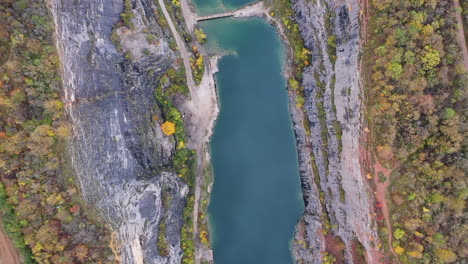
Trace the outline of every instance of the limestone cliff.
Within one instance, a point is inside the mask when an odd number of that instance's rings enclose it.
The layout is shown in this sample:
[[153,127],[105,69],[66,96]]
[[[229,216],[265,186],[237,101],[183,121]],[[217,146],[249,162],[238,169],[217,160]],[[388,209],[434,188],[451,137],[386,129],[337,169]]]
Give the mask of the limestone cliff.
[[[181,257],[180,238],[181,218],[187,187],[174,173],[169,172],[175,147],[172,137],[165,137],[157,124],[151,120],[153,115],[160,115],[153,93],[160,76],[177,59],[161,29],[156,22],[152,0],[135,0],[131,2],[133,28],[122,32],[122,49],[128,49],[128,57],[118,52],[111,40],[112,27],[118,22],[124,7],[124,0],[52,0],[50,4],[56,27],[56,39],[61,61],[66,106],[72,126],[72,137],[69,148],[69,155],[85,200],[96,208],[114,232],[121,248],[117,250],[123,263],[180,263]],[[166,226],[166,234],[170,252],[168,256],[160,256],[157,249],[158,225],[164,219]],[[145,34],[151,34],[158,39],[151,44],[145,40]],[[163,206],[163,200],[169,201],[169,205]]]
[[[359,2],[355,0],[346,1],[324,0],[311,1],[301,0],[293,0],[293,7],[302,37],[308,50],[312,51],[312,64],[303,71],[303,83],[306,99],[305,105],[306,113],[311,132],[310,136],[303,135],[302,141],[310,142],[311,149],[302,148],[300,152],[310,153],[313,169],[310,174],[303,174],[302,178],[305,201],[307,205],[306,211],[297,228],[296,240],[304,238],[309,247],[304,247],[304,242],[295,244],[293,252],[297,263],[322,263],[321,254],[327,247],[318,228],[319,220],[330,221],[330,234],[341,239],[346,246],[344,257],[347,263],[357,263],[352,257],[352,245],[357,238],[367,251],[366,258],[368,263],[376,263],[378,238],[373,213],[370,191],[362,174],[359,156],[359,142],[363,128],[362,103],[363,92],[360,83],[359,60],[360,45],[359,18],[360,11]],[[301,167],[307,167],[308,155],[301,159]]]

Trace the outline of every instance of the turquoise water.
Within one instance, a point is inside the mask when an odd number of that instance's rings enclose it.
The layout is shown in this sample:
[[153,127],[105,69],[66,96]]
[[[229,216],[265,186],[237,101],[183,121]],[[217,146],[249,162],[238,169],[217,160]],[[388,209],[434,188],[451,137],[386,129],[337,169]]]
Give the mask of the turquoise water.
[[224,12],[226,11],[235,9],[247,4],[254,2],[255,1],[249,0],[192,0],[195,5],[197,9],[197,13],[201,15],[205,15],[213,13]]
[[259,18],[245,19],[226,18],[204,22],[200,24],[208,36],[208,40],[205,46],[209,53],[228,53],[219,61],[219,71],[216,75],[216,79],[220,102],[220,111],[211,142],[211,153],[215,180],[209,210],[215,264],[292,264],[290,245],[296,223],[304,208],[301,193],[296,146],[288,106],[288,98],[285,81],[282,74],[284,48],[274,28]]

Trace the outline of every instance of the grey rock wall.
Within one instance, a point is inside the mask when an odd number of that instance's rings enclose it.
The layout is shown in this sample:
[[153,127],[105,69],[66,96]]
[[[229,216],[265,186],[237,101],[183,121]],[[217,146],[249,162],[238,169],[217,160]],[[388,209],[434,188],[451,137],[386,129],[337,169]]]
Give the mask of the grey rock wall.
[[[181,217],[188,188],[176,175],[167,169],[171,166],[174,149],[174,139],[163,135],[158,124],[152,121],[152,115],[161,115],[152,92],[158,83],[158,78],[176,59],[154,18],[152,0],[132,0],[135,16],[133,21],[136,28],[121,36],[126,48],[132,50],[133,59],[129,60],[117,51],[110,38],[113,26],[120,20],[120,15],[123,10],[124,0],[53,0],[50,4],[56,27],[57,44],[60,57],[66,107],[72,126],[72,136],[69,146],[69,152],[81,191],[86,201],[98,210],[106,222],[115,233],[121,247],[119,251],[123,263],[180,263],[181,257],[180,241]],[[164,218],[166,222],[167,240],[170,245],[170,253],[168,257],[159,256],[157,246],[158,226]],[[159,38],[159,44],[150,44],[131,45],[130,37],[140,37],[148,32]],[[171,196],[169,208],[162,207],[163,193]],[[150,55],[140,56],[143,48],[150,51]]]
[[[306,114],[311,126],[311,134],[309,138],[317,167],[320,181],[319,187],[324,196],[325,208],[321,208],[336,228],[332,228],[333,235],[341,238],[346,246],[345,255],[346,263],[354,263],[351,254],[351,244],[354,239],[358,239],[367,249],[367,263],[377,263],[376,255],[378,240],[376,226],[374,222],[371,195],[361,171],[359,142],[362,131],[362,92],[360,84],[359,59],[360,46],[359,25],[359,2],[355,0],[344,1],[326,0],[292,0],[300,30],[306,46],[312,53],[312,64],[303,71],[303,84],[305,88],[306,101],[305,106]],[[297,263],[322,263],[320,251],[324,251],[323,242],[315,237],[313,241],[305,241],[311,244],[309,249],[294,246],[294,255]],[[327,41],[331,35],[336,36],[336,52],[329,48]],[[317,209],[315,212],[306,210],[306,216],[317,218],[321,211]],[[316,196],[310,195],[305,198],[316,207],[318,202]],[[304,229],[316,232],[316,226],[308,224]],[[337,127],[341,127],[342,132],[341,139],[339,132]],[[314,187],[309,187],[303,191],[308,192]],[[336,54],[336,62],[331,58]]]

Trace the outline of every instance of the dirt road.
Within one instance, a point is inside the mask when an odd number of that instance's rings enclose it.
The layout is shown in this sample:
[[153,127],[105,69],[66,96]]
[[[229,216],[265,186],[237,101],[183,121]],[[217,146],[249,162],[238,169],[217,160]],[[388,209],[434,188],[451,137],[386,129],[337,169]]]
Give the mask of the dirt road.
[[[465,39],[463,23],[462,16],[460,12],[456,12],[456,17],[458,25],[458,33],[457,33],[459,40],[460,47],[461,47],[464,59],[464,63],[465,69],[467,69],[468,71],[468,50],[466,44],[466,39]],[[461,9],[460,5],[459,0],[454,0],[454,4],[456,9],[459,10]]]
[[195,90],[195,85],[192,74],[190,63],[190,57],[188,53],[184,42],[178,33],[170,16],[166,8],[165,4],[163,0],[158,0],[158,2],[168,23],[172,33],[176,41],[177,46],[181,54],[183,61],[186,73],[187,79],[187,84],[191,94],[194,94]]
[[197,14],[193,12],[192,11],[190,4],[186,1],[188,0],[182,0],[180,1],[182,13],[189,33],[193,33],[194,28],[197,22]]
[[0,264],[21,264],[18,251],[16,249],[7,235],[0,224]]

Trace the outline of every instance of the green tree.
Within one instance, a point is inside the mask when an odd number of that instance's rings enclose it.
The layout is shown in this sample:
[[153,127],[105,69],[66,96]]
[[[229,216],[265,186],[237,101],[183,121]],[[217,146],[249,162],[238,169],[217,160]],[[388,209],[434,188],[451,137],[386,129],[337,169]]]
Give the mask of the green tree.
[[452,119],[456,114],[455,110],[453,108],[447,107],[444,111],[444,115],[443,115],[445,119]]
[[423,64],[423,68],[426,70],[430,70],[436,67],[440,62],[440,56],[439,51],[436,50],[429,46],[425,46],[424,48],[422,60]]
[[394,237],[399,240],[400,239],[402,239],[406,234],[407,233],[403,230],[399,228],[397,228],[394,232]]
[[389,69],[391,73],[392,78],[397,79],[400,77],[403,72],[403,68],[401,64],[397,62],[393,62],[392,64],[391,62]]
[[195,30],[195,34],[197,41],[201,44],[203,44],[206,40],[207,36],[203,30],[198,28],[196,29]]
[[181,120],[181,115],[179,111],[174,107],[170,107],[167,114],[167,118],[170,120],[174,122],[177,122]]

